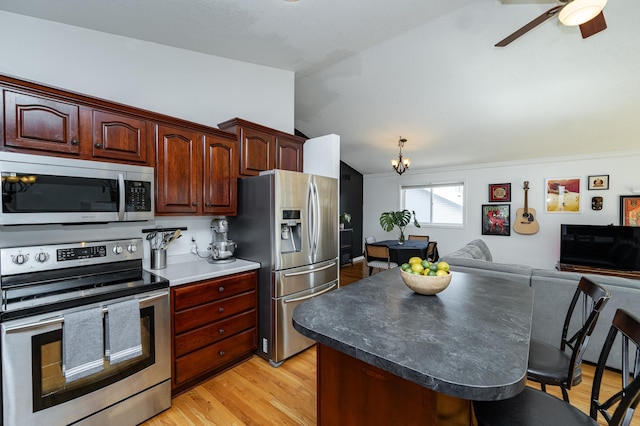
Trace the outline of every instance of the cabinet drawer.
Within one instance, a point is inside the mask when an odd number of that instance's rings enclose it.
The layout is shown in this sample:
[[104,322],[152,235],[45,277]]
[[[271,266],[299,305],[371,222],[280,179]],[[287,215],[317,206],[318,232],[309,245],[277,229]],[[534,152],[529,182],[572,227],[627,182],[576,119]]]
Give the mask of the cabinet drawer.
[[176,288],[173,294],[174,311],[178,311],[224,298],[230,296],[255,290],[257,283],[256,272],[248,272],[218,279],[210,281],[206,281],[183,287]]
[[180,333],[212,322],[221,320],[248,310],[256,309],[256,291],[253,292],[242,294],[200,306],[187,310],[175,313],[175,326],[174,330],[176,335]]
[[248,329],[255,327],[257,319],[255,310],[250,311],[221,321],[219,321],[176,336],[175,341],[175,356],[179,357],[195,350],[206,346]]
[[175,371],[174,384],[179,385],[232,361],[238,357],[252,351],[256,348],[257,337],[255,328],[247,331],[201,349],[179,358],[175,362]]

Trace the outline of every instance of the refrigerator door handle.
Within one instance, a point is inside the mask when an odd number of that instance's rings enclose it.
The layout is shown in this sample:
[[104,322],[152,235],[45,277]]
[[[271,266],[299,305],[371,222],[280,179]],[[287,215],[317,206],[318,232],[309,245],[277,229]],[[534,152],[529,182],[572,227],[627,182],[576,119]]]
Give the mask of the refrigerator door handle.
[[298,272],[285,273],[283,277],[290,277],[295,276],[306,275],[320,271],[331,268],[332,267],[336,265],[336,261],[322,267]]
[[312,177],[308,185],[307,205],[308,226],[307,226],[309,238],[309,245],[312,264],[316,262],[318,246],[318,242],[320,237],[319,232],[319,215],[319,199],[317,186],[314,179]]
[[312,182],[309,182],[307,189],[307,219],[306,223],[307,225],[308,245],[311,263],[313,263],[314,253],[314,248],[313,244],[314,240],[314,223],[313,225],[314,218],[313,205],[314,203]]
[[314,176],[313,180],[314,198],[314,228],[315,226],[314,235],[314,244],[313,261],[316,262],[317,260],[317,255],[320,237],[321,218],[320,203],[318,188],[316,181]]
[[297,302],[313,298],[328,292],[334,289],[337,285],[337,283],[335,283],[326,289],[319,292],[296,298],[289,299],[285,299],[283,303],[290,303]]

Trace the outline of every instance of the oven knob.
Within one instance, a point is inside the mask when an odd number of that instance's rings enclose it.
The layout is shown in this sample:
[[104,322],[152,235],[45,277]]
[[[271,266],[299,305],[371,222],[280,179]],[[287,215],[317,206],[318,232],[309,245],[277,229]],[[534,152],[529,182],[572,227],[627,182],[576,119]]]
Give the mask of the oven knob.
[[123,250],[122,246],[118,245],[115,245],[113,248],[113,253],[117,255],[121,254]]
[[131,253],[135,253],[137,250],[137,245],[135,244],[130,244],[127,248],[128,252]]
[[18,264],[16,265],[21,265],[27,262],[28,258],[28,256],[27,255],[19,254],[12,258],[13,263]]
[[45,262],[49,259],[49,255],[47,253],[43,252],[39,252],[39,253],[35,255],[35,260],[40,263],[44,263]]

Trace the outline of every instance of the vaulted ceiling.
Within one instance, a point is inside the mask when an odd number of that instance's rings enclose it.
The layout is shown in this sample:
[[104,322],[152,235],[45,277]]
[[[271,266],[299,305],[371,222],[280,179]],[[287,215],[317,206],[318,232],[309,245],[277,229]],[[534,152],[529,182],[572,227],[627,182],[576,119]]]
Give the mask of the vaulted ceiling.
[[295,128],[310,137],[333,133],[341,136],[341,158],[347,163],[365,174],[390,171],[390,160],[398,155],[398,137],[407,138],[403,153],[412,160],[412,170],[480,163],[636,150],[640,145],[640,32],[640,2],[631,0],[610,0],[604,10],[609,29],[583,40],[577,27],[563,27],[555,17],[506,47],[494,47],[495,43],[557,3],[545,0],[405,0],[398,2],[375,0],[301,0],[294,2],[282,0],[56,0],[0,0],[0,9],[26,15],[224,57],[296,72]]

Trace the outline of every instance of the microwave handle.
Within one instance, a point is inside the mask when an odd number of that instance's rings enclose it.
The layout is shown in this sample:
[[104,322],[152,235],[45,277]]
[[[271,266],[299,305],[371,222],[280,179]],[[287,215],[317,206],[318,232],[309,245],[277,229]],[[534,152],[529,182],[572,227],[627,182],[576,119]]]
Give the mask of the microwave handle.
[[119,173],[118,176],[119,199],[118,218],[119,221],[124,221],[125,209],[125,181],[123,173]]

